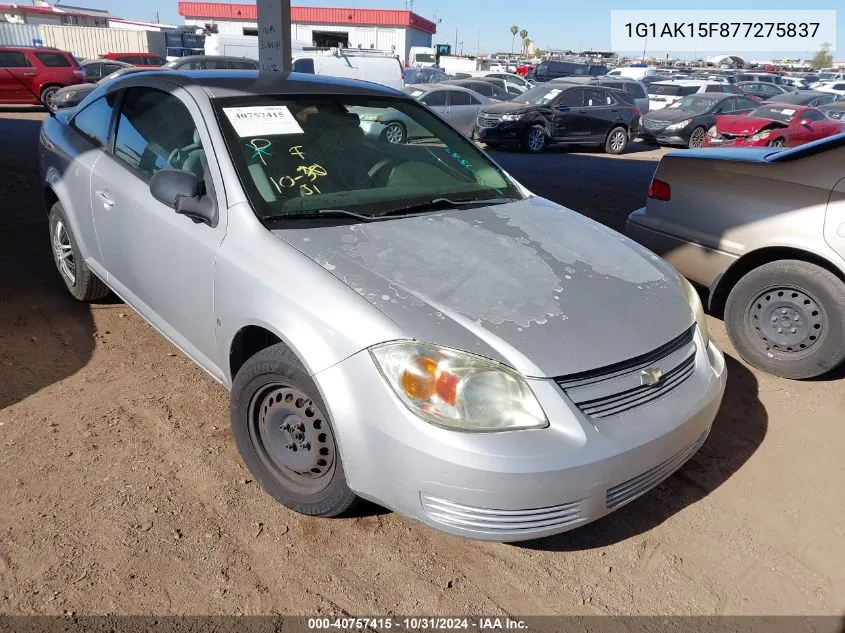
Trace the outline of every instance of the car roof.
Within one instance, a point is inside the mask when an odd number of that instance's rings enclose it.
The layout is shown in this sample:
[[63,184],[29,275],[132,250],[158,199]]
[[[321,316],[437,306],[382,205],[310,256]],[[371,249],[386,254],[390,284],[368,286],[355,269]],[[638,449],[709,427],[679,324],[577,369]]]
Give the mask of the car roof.
[[232,97],[242,97],[285,94],[300,95],[325,94],[346,94],[360,96],[408,97],[402,92],[376,83],[333,77],[300,73],[269,73],[260,75],[258,70],[181,70],[177,69],[164,72],[159,70],[147,70],[118,79],[109,84],[111,90],[119,86],[141,80],[151,79],[171,84],[175,83],[187,88],[195,86],[201,89],[212,99]]
[[191,55],[189,56],[184,56],[176,58],[171,62],[193,61],[210,59],[217,60],[246,61],[252,62],[257,64],[257,61],[249,58],[227,55]]
[[719,85],[723,82],[703,79],[676,79],[674,80],[665,80],[657,82],[654,82],[650,85],[666,85],[689,86],[701,86],[714,84]]
[[0,45],[0,50],[6,50],[21,51],[25,50],[36,51],[52,51],[67,52],[55,47],[41,46],[26,46],[4,45]]
[[477,97],[480,94],[468,88],[448,82],[437,82],[439,83],[417,84],[410,84],[405,86],[406,89],[410,88],[414,90],[428,91],[441,90],[453,90],[470,93]]
[[799,103],[803,101],[825,96],[829,97],[831,93],[815,91],[802,91],[798,92],[793,92],[783,93],[779,95],[775,95],[768,100],[775,100],[779,103]]

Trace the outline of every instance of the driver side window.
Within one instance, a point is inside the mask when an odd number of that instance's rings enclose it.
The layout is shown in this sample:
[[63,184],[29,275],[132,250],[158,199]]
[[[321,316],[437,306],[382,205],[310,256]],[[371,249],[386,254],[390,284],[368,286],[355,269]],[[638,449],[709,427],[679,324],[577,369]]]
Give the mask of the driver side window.
[[125,91],[118,118],[114,151],[116,158],[137,172],[143,178],[148,180],[158,171],[165,168],[182,169],[193,173],[203,180],[206,159],[193,118],[184,104],[171,94],[155,89],[143,87],[132,87]]

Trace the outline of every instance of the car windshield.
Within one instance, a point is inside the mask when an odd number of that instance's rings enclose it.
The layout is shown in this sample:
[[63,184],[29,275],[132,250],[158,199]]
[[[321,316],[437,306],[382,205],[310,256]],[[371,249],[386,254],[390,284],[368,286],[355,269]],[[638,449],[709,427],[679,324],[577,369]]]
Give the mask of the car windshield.
[[436,59],[435,55],[431,54],[424,54],[416,53],[415,56],[415,62],[431,63],[435,63]]
[[425,210],[426,205],[435,207],[445,199],[460,203],[525,198],[518,187],[472,143],[424,107],[407,98],[336,95],[285,96],[263,95],[214,100],[218,121],[237,172],[258,217],[266,222],[316,214],[330,210],[373,216]]
[[693,96],[687,96],[667,107],[667,109],[672,109],[681,110],[696,115],[705,113],[711,110],[719,101],[718,99],[708,98]]
[[793,108],[769,106],[763,106],[755,109],[748,114],[748,116],[776,121],[789,124],[796,116],[796,110]]
[[647,89],[649,95],[662,96],[684,96],[697,93],[699,89],[698,86],[686,86],[674,84],[656,83],[651,83]]
[[515,97],[511,102],[514,103],[522,103],[534,105],[547,105],[554,101],[561,93],[563,89],[557,88],[551,88],[547,86],[537,86]]

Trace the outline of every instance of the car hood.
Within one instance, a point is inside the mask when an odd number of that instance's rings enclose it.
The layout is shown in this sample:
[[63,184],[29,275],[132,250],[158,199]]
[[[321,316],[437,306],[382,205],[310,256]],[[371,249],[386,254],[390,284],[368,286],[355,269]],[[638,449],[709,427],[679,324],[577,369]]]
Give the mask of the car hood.
[[716,126],[719,133],[729,134],[739,136],[747,136],[755,134],[765,127],[769,126],[773,124],[778,127],[787,127],[784,124],[768,119],[753,117],[742,115],[721,115],[716,117]]
[[520,114],[541,108],[541,106],[521,103],[517,103],[510,101],[503,102],[494,102],[483,106],[482,112],[495,115],[508,114]]
[[678,122],[696,117],[702,115],[696,115],[690,112],[674,108],[667,107],[660,110],[652,116],[651,114],[647,114],[642,117],[644,122],[664,122],[667,124]]
[[58,98],[71,92],[77,93],[84,92],[90,92],[97,88],[97,85],[93,83],[83,83],[64,87],[59,89],[55,94]]
[[402,328],[410,337],[490,357],[513,366],[527,376],[550,377],[577,373],[617,363],[650,352],[674,338],[695,321],[674,269],[657,256],[623,236],[576,213],[538,197],[523,201],[358,224],[336,224],[274,230],[275,234],[319,264]]

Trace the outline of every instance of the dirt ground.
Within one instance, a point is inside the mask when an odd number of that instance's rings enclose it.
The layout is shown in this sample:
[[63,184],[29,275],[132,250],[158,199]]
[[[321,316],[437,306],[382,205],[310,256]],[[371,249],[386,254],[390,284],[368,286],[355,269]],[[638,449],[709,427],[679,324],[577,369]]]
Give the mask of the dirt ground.
[[[823,381],[791,382],[763,375],[738,361],[719,320],[710,318],[711,331],[730,359],[726,398],[706,445],[682,470],[644,497],[596,523],[553,538],[522,545],[477,543],[446,536],[369,504],[354,517],[336,520],[307,519],[282,508],[262,492],[242,465],[229,430],[227,393],[120,302],[85,306],[70,299],[53,267],[38,187],[34,149],[40,113],[0,112],[0,482],[0,613],[7,614],[406,614],[842,614],[845,610],[845,458],[845,371]],[[612,159],[589,168],[590,155],[558,153],[548,156],[582,193],[570,206],[585,212],[626,173],[628,160]],[[532,189],[531,170],[519,174],[520,155],[506,155],[509,170]],[[623,218],[634,206],[595,213]],[[634,159],[654,161],[652,151]]]

